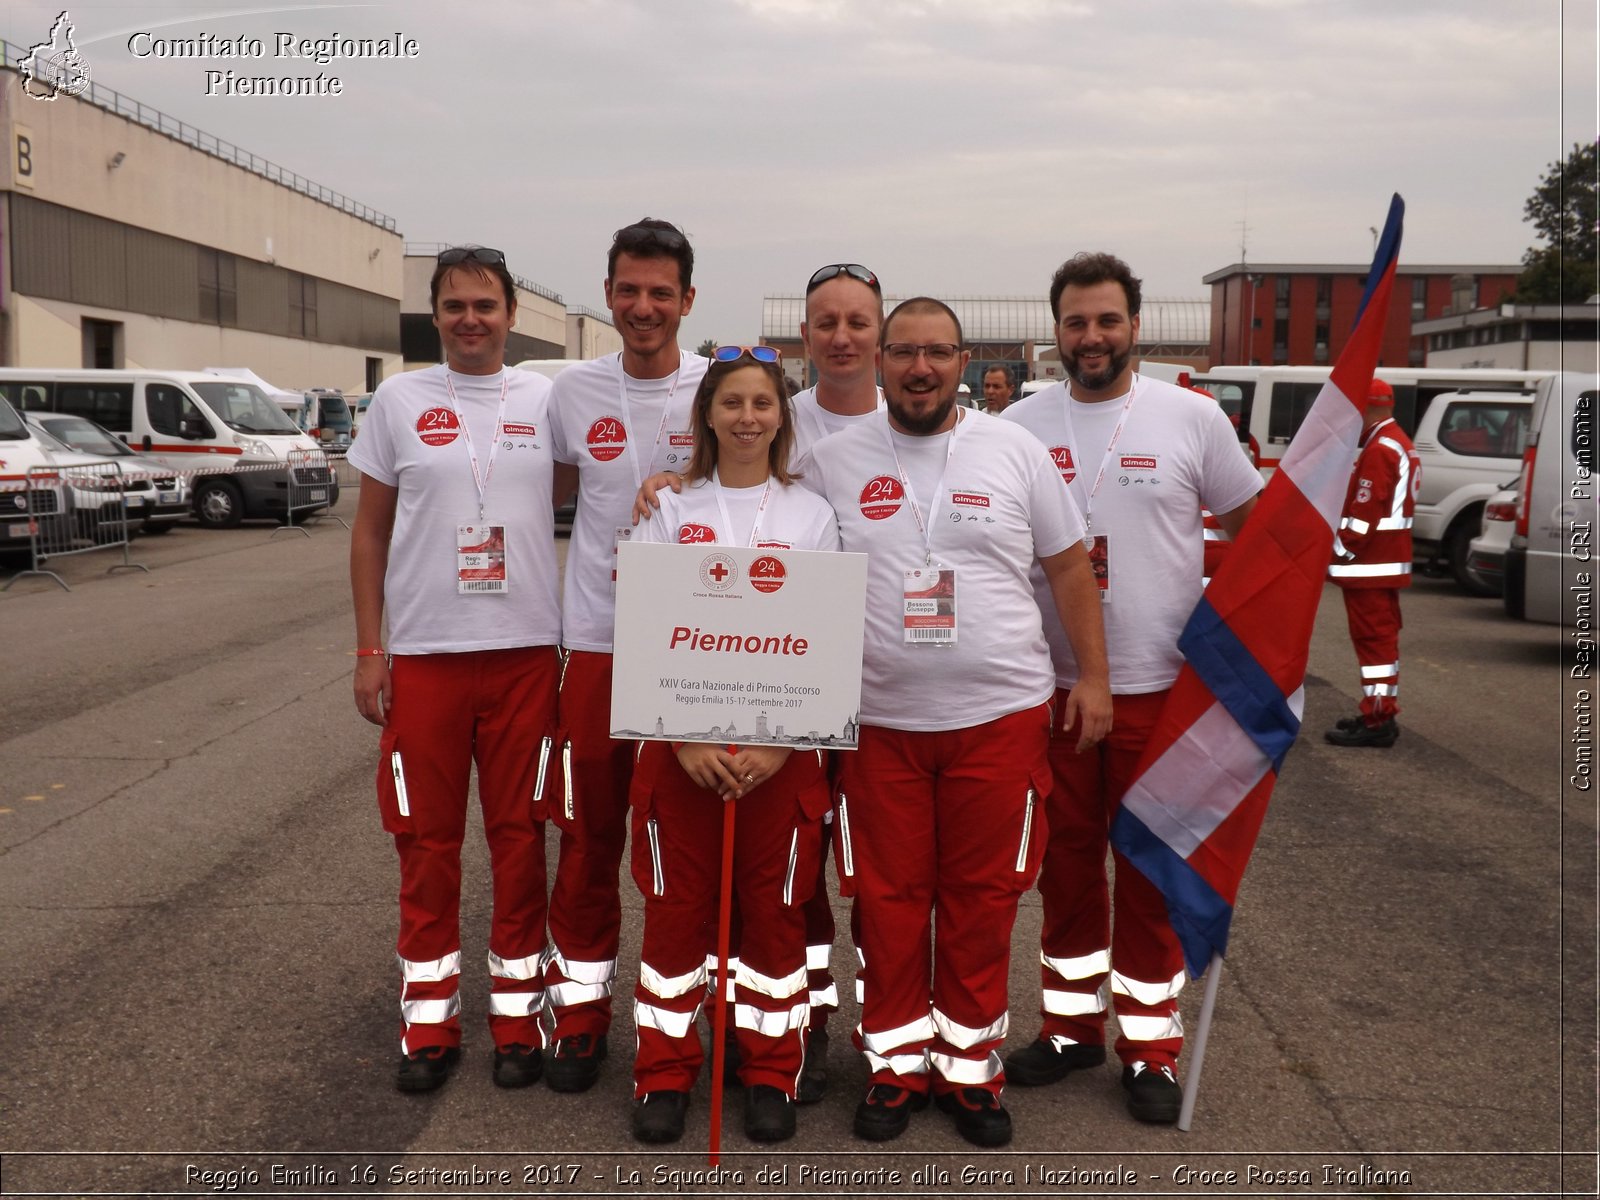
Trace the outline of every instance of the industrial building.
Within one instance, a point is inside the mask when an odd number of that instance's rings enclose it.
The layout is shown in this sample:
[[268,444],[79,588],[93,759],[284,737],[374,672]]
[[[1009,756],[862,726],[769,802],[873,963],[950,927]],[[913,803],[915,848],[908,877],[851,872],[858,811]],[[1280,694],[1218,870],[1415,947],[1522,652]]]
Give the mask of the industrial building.
[[1427,367],[1594,371],[1600,351],[1600,300],[1585,304],[1502,305],[1498,307],[1450,314],[1415,324],[1414,332],[1425,344]]

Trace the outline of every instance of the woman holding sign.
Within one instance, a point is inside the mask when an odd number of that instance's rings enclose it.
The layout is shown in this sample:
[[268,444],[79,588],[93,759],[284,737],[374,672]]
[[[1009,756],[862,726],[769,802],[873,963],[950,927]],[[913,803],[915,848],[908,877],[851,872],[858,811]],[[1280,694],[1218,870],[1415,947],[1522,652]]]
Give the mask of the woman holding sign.
[[[793,1135],[795,1086],[801,1069],[808,1008],[803,904],[815,882],[829,793],[823,753],[782,746],[642,742],[633,779],[633,873],[645,901],[642,959],[636,994],[635,1137],[649,1143],[675,1142],[682,1134],[688,1098],[704,1057],[694,1020],[708,997],[708,956],[715,952],[724,804],[739,802],[734,844],[734,892],[742,924],[734,980],[745,1133],[755,1141],[781,1141]],[[792,414],[776,350],[766,346],[717,348],[694,402],[695,447],[681,493],[662,492],[660,508],[634,538],[657,543],[707,543],[780,549],[836,551],[840,544],[834,512],[820,497],[796,485],[787,467],[793,440]]]

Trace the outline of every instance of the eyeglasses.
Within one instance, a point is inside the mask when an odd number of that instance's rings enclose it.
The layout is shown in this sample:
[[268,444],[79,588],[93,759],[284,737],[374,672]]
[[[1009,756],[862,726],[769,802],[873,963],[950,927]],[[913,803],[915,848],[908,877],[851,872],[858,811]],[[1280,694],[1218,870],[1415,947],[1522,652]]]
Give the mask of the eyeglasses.
[[660,228],[650,225],[634,224],[618,230],[613,234],[613,245],[626,252],[647,248],[659,248],[670,253],[675,253],[687,247],[687,239],[674,228]]
[[775,347],[762,345],[754,346],[722,345],[715,348],[712,357],[716,362],[725,363],[734,362],[746,355],[760,363],[775,364],[781,360],[781,352]]
[[881,286],[877,276],[869,269],[859,264],[849,263],[840,263],[821,267],[813,274],[808,282],[806,291],[808,295],[822,284],[842,275],[861,281],[870,287],[881,297]]
[[437,264],[443,266],[452,266],[468,261],[487,266],[505,266],[505,254],[501,250],[484,247],[470,246],[448,248],[437,255]]
[[908,343],[892,343],[884,346],[882,351],[884,358],[899,365],[911,365],[920,354],[925,356],[930,364],[940,366],[948,365],[956,360],[961,348],[957,345],[948,343],[920,345]]

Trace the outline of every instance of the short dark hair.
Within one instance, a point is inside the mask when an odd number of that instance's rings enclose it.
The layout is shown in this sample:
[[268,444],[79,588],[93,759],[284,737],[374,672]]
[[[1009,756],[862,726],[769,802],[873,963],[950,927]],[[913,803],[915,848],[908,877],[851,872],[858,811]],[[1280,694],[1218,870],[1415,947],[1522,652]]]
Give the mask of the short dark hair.
[[935,313],[941,313],[949,317],[956,329],[957,343],[958,349],[965,349],[964,336],[959,318],[950,306],[932,297],[918,296],[903,301],[896,305],[884,320],[880,334],[880,348],[887,345],[889,332],[894,319],[904,312],[908,315]]
[[481,278],[498,280],[503,290],[508,311],[516,309],[516,283],[503,259],[498,263],[491,265],[470,258],[447,265],[437,263],[430,279],[430,311],[437,316],[440,287],[445,277],[451,272],[460,271],[476,274]]
[[718,387],[732,372],[751,367],[760,368],[775,389],[782,414],[782,421],[769,448],[769,470],[779,484],[786,485],[799,477],[788,470],[795,437],[794,414],[786,379],[780,362],[767,363],[756,360],[747,353],[727,362],[712,360],[695,395],[692,410],[694,445],[690,461],[685,471],[685,478],[690,481],[710,477],[717,463],[718,445],[710,427],[710,408]]
[[1008,388],[1014,388],[1016,381],[1014,373],[1008,365],[995,363],[990,365],[984,370],[982,378],[986,378],[988,374],[998,371],[1003,375]]
[[1106,282],[1116,282],[1124,289],[1130,319],[1140,313],[1142,281],[1133,275],[1128,265],[1116,256],[1102,252],[1080,252],[1062,264],[1053,276],[1049,297],[1053,323],[1059,321],[1059,299],[1067,286],[1087,287]]
[[618,255],[625,253],[637,258],[671,258],[678,263],[681,289],[686,293],[691,285],[694,260],[693,250],[687,238],[681,229],[667,221],[647,217],[616,231],[608,254],[607,279],[614,277]]

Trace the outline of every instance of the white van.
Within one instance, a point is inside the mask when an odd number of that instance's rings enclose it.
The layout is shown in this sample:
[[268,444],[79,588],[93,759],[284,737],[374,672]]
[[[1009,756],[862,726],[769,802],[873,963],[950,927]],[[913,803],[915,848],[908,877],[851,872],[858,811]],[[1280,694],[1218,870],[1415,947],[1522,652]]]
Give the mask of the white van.
[[[1240,440],[1259,450],[1259,465],[1265,479],[1274,472],[1289,443],[1332,371],[1330,366],[1218,366],[1192,376],[1192,384],[1211,393],[1240,430]],[[1490,390],[1530,394],[1537,381],[1551,372],[1500,369],[1379,367],[1374,375],[1390,383],[1395,393],[1395,419],[1409,435],[1414,433],[1434,398],[1446,392]]]
[[1597,505],[1597,412],[1600,408],[1600,375],[1566,372],[1541,381],[1534,400],[1527,448],[1524,452],[1515,530],[1505,561],[1504,602],[1507,613],[1516,618],[1567,625],[1581,634],[1574,648],[1588,665],[1588,677],[1593,678],[1596,613],[1596,532],[1600,525],[1600,509]]
[[71,511],[66,488],[57,480],[46,481],[37,473],[30,476],[30,470],[53,467],[55,462],[34,431],[26,425],[19,413],[0,394],[0,551],[30,549],[35,524],[42,523],[52,526],[46,538],[46,544],[70,543]]
[[1413,533],[1415,558],[1422,563],[1442,562],[1462,588],[1477,595],[1493,594],[1467,570],[1471,541],[1481,532],[1485,503],[1519,473],[1533,401],[1532,393],[1493,391],[1445,393],[1435,397],[1419,421],[1413,440],[1421,464],[1420,483],[1416,497]]
[[194,513],[203,526],[232,527],[245,518],[283,518],[286,513],[291,454],[297,461],[297,487],[309,488],[313,502],[336,504],[339,490],[325,461],[302,465],[318,447],[254,384],[238,379],[188,371],[0,368],[0,394],[17,408],[70,413],[95,421],[131,445],[192,478]]

